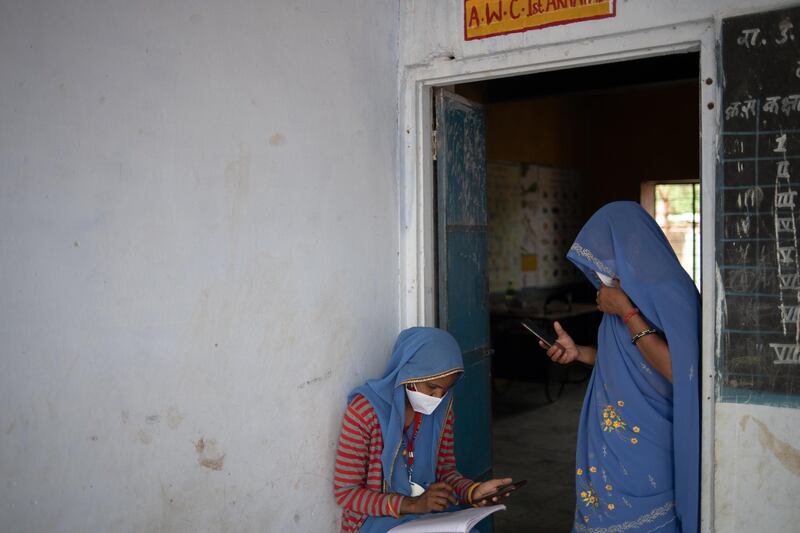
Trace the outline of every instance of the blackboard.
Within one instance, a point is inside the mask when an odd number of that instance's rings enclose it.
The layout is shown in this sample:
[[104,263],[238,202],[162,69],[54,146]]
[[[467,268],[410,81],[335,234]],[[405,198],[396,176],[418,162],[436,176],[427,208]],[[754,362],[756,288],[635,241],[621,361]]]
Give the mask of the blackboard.
[[717,264],[719,271],[719,312],[718,365],[721,399],[745,401],[772,398],[765,403],[775,403],[800,398],[800,238],[797,231],[800,224],[800,32],[800,7],[725,19],[722,24],[721,46],[722,90],[720,159],[717,183],[716,236]]

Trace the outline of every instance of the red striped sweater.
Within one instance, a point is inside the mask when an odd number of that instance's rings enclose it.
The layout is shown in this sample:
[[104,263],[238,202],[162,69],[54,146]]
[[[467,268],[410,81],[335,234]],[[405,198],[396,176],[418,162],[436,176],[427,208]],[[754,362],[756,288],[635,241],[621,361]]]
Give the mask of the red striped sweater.
[[[383,448],[382,434],[379,423],[372,406],[364,396],[357,395],[348,406],[343,420],[335,463],[334,494],[337,502],[342,508],[342,532],[357,532],[368,516],[398,516],[403,495],[384,492],[382,467],[380,458]],[[439,447],[436,474],[437,480],[450,484],[462,502],[467,502],[472,491],[477,484],[458,473],[455,466],[452,405],[448,405],[448,411]]]

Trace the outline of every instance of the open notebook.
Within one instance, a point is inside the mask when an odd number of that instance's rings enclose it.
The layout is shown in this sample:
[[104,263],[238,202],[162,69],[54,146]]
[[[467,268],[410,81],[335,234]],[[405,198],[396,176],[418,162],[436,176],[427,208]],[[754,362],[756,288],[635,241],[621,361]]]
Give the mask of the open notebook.
[[494,505],[485,507],[471,508],[453,512],[431,514],[397,526],[391,529],[388,533],[466,533],[470,531],[484,518],[497,511],[506,509],[505,505]]

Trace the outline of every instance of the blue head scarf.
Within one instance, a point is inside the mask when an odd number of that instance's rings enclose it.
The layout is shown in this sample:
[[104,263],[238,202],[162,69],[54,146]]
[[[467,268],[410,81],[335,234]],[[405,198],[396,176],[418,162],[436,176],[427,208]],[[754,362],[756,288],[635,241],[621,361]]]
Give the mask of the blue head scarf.
[[[651,367],[632,343],[630,333],[619,317],[605,314],[599,330],[597,359],[581,416],[577,457],[578,481],[576,487],[578,495],[575,531],[590,531],[595,527],[641,520],[644,532],[660,519],[666,521],[671,512],[678,532],[695,532],[699,529],[700,367],[700,301],[694,283],[679,263],[667,239],[656,223],[642,207],[632,202],[614,202],[598,210],[580,231],[567,257],[582,270],[595,286],[599,286],[598,272],[618,279],[621,287],[649,324],[662,333],[669,347],[672,369],[672,384]],[[590,492],[600,500],[585,500]],[[648,511],[651,522],[641,518]]]
[[[394,475],[394,464],[404,431],[406,384],[425,381],[454,374],[460,378],[463,373],[463,363],[460,347],[450,333],[436,328],[414,327],[402,331],[397,338],[391,357],[383,376],[369,381],[353,390],[348,396],[348,403],[358,394],[364,396],[371,404],[376,414],[382,431],[383,447],[381,458],[384,479],[389,491],[410,495],[410,486],[406,477],[402,475]],[[415,472],[423,483],[429,483],[435,480],[436,455],[438,443],[446,418],[452,395],[451,386],[432,415],[425,416],[415,446]]]

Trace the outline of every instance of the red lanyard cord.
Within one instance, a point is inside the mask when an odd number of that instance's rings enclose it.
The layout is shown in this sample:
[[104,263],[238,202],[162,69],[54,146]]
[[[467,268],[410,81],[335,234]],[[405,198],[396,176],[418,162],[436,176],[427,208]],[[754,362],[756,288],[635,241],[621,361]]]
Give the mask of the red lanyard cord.
[[407,448],[408,456],[407,461],[409,473],[413,467],[414,459],[414,450],[415,440],[417,436],[422,420],[422,414],[415,411],[414,421],[413,423],[414,427],[411,439],[408,441]]

